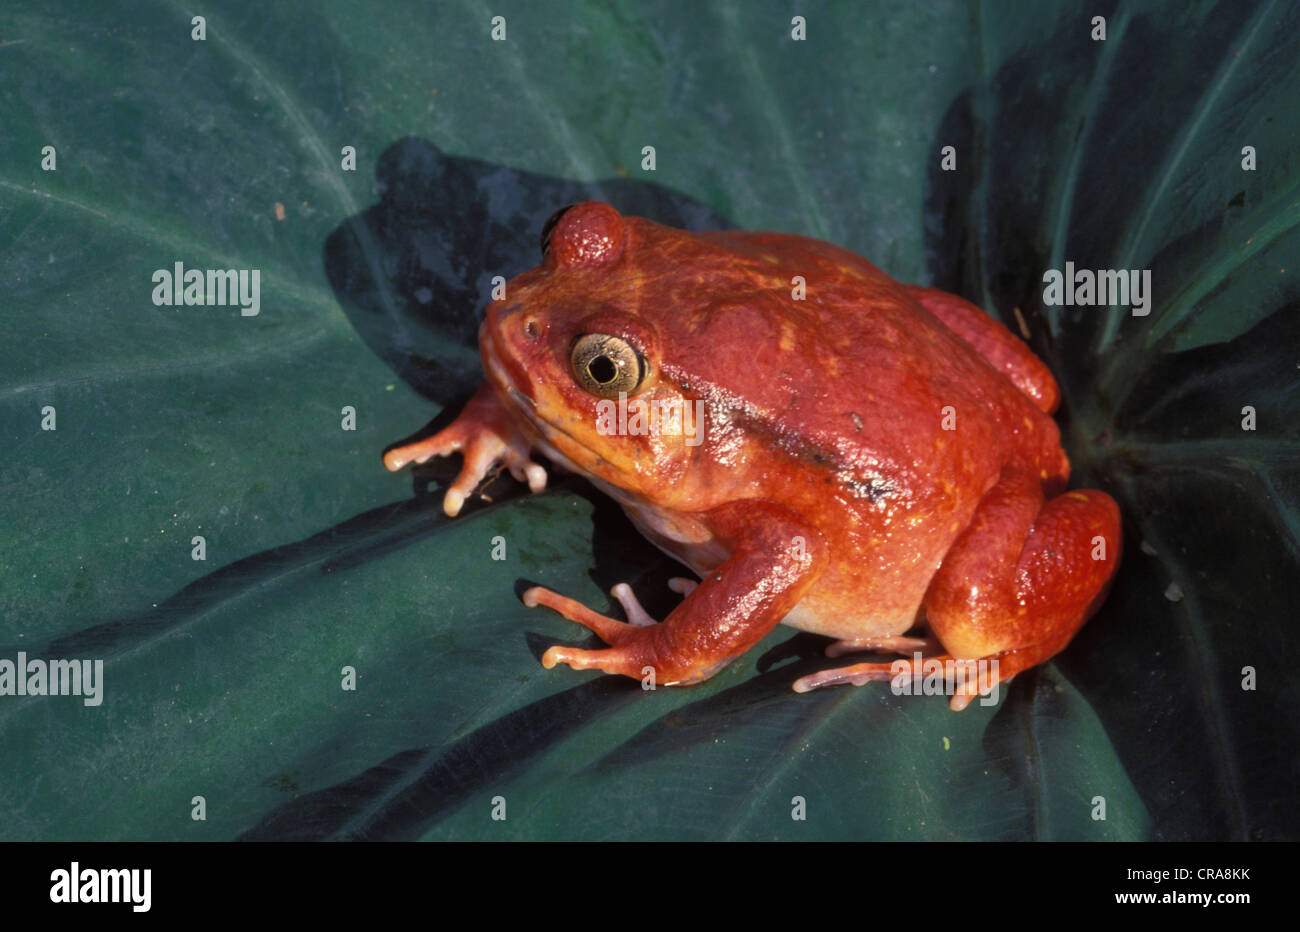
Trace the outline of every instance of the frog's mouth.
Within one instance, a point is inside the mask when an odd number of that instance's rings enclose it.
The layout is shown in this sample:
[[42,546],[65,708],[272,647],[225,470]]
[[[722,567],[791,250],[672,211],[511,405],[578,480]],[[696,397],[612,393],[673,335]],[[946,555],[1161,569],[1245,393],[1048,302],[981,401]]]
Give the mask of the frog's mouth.
[[[497,387],[499,396],[507,400],[521,421],[529,427],[536,447],[553,461],[576,474],[590,476],[594,470],[604,467],[612,472],[617,469],[575,436],[544,417],[541,404],[521,389],[497,348],[497,337],[486,327],[480,336],[481,352],[488,379]],[[575,455],[586,461],[584,465],[573,459]],[[559,447],[567,448],[571,453],[563,453]]]
[[[535,401],[514,387],[508,387],[506,395],[532,428],[535,435],[535,446],[554,462],[577,474],[591,477],[594,470],[602,466],[612,470],[614,466],[563,428],[545,420],[539,415]],[[557,445],[557,441],[576,452],[581,452],[590,463],[582,466],[570,456],[562,452]]]

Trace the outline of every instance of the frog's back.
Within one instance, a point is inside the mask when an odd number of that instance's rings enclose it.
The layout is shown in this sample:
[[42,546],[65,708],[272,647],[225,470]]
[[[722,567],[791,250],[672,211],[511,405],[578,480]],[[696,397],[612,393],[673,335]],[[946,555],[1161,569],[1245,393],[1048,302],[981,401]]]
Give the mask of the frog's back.
[[[990,366],[973,347],[918,303],[911,292],[859,257],[820,241],[777,234],[728,232],[702,236],[717,251],[682,257],[674,266],[692,270],[677,286],[682,289],[659,314],[673,347],[663,355],[677,368],[669,376],[704,396],[714,425],[742,422],[748,450],[747,463],[737,466],[735,493],[777,500],[813,523],[827,539],[834,557],[816,587],[784,621],[798,628],[837,637],[898,635],[912,626],[931,577],[1006,464],[1018,462],[1047,478],[1068,471],[1055,423],[1004,375]],[[714,441],[723,452],[729,441],[725,433]],[[707,482],[726,481],[716,472]]]
[[792,235],[744,232],[689,234],[641,221],[637,233],[654,235],[656,250],[636,250],[645,292],[663,302],[654,315],[662,323],[675,381],[694,386],[719,406],[734,398],[740,415],[802,455],[826,459],[854,476],[870,498],[889,472],[923,471],[924,476],[987,477],[990,485],[1004,462],[1023,458],[1027,466],[1054,472],[1061,462],[1056,424],[972,348],[919,304],[908,290],[865,260],[828,243]]

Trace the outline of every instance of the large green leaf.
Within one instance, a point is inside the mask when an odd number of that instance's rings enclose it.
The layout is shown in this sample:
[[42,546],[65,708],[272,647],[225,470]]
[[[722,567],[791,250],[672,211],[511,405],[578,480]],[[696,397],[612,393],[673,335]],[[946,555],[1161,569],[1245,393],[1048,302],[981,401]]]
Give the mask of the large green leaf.
[[[0,656],[103,658],[106,699],[96,708],[70,697],[0,697],[0,837],[61,839],[390,838],[1295,838],[1294,784],[1300,481],[1297,389],[1300,150],[1294,104],[1300,47],[1296,9],[1286,4],[1090,4],[1047,12],[1037,4],[543,5],[244,4],[214,1],[198,11],[167,3],[7,4],[0,12],[0,248],[6,339],[0,343]],[[898,277],[958,290],[1015,326],[1015,307],[1064,387],[1063,425],[1078,482],[1110,490],[1125,511],[1126,555],[1109,602],[1056,661],[1018,677],[996,706],[951,713],[943,699],[895,697],[882,685],[793,694],[791,681],[826,664],[820,639],[782,629],[703,686],[645,692],[634,682],[538,665],[547,644],[583,640],[573,624],[518,602],[523,586],[540,582],[601,608],[611,584],[626,578],[661,616],[674,566],[635,534],[614,506],[574,478],[532,497],[502,479],[455,521],[438,507],[454,463],[430,464],[412,479],[383,472],[379,451],[438,413],[445,420],[480,377],[472,336],[491,281],[534,265],[538,231],[554,208],[588,196],[692,230],[731,225],[817,235],[860,252]],[[1153,312],[1043,307],[1041,273],[1068,260],[1093,268],[1150,268]],[[262,270],[261,314],[243,318],[235,307],[155,307],[151,274],[174,264]],[[491,15],[506,16],[507,41],[491,41]],[[807,17],[807,41],[790,41],[793,15]],[[1090,40],[1093,15],[1107,16],[1107,40]],[[342,147],[357,148],[357,172],[341,171]],[[657,171],[640,170],[644,145],[656,146]],[[939,168],[946,145],[957,147],[958,171]],[[357,668],[358,689],[340,689],[342,667]],[[1258,169],[1240,169],[1244,145],[1256,147]],[[1240,430],[1245,405],[1256,408],[1258,430]],[[191,16],[203,14],[208,38],[192,40]],[[57,171],[40,168],[45,145],[57,149]],[[193,536],[206,538],[207,561],[191,559]],[[43,407],[55,408],[58,430],[41,430]],[[341,430],[344,406],[356,408],[357,430]],[[807,820],[791,819],[793,797],[806,799]],[[206,798],[206,820],[191,819],[193,797]]]

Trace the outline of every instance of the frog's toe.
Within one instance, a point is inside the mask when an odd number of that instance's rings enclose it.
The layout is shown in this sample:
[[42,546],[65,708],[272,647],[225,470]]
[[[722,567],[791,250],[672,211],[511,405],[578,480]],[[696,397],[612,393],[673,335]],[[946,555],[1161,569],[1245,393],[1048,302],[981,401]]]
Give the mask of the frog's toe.
[[456,517],[465,502],[500,459],[501,447],[494,439],[471,441],[463,450],[463,465],[455,480],[445,493],[443,507],[446,514],[451,517]]
[[[621,603],[628,620],[628,624],[637,627],[643,627],[658,624],[658,620],[652,617],[642,606],[629,585],[625,583],[618,583],[611,590],[611,594]],[[683,577],[673,577],[668,580],[669,589],[687,597],[700,583]]]
[[511,465],[510,470],[513,476],[519,481],[527,484],[531,493],[542,492],[546,487],[548,476],[544,467],[532,461],[526,461],[521,463]]
[[[588,608],[575,600],[561,595],[543,587],[532,587],[523,593],[522,600],[527,607],[543,605],[552,609],[568,619],[586,627],[607,643],[614,644],[623,638],[630,631],[635,630],[635,626],[607,617]],[[559,662],[568,662],[557,660],[545,665],[549,668]]]
[[658,623],[657,619],[650,616],[641,605],[630,586],[625,583],[620,583],[611,588],[611,593],[621,604],[627,616],[628,624],[638,627],[650,626]]
[[566,664],[575,670],[598,669],[609,673],[635,675],[630,670],[628,660],[623,651],[615,648],[596,650],[589,650],[557,645],[548,649],[543,655],[541,662],[546,669],[550,669],[561,663]]
[[436,456],[445,456],[460,449],[464,439],[458,432],[444,430],[424,439],[402,446],[392,448],[383,454],[383,465],[390,471],[398,471],[409,463],[421,464]]
[[668,580],[668,586],[671,590],[684,596],[688,595],[698,587],[699,583],[698,581],[683,577],[673,577]]
[[801,693],[832,685],[848,684],[858,686],[875,681],[890,681],[896,674],[891,663],[864,663],[820,672],[799,678],[793,685],[794,691]]

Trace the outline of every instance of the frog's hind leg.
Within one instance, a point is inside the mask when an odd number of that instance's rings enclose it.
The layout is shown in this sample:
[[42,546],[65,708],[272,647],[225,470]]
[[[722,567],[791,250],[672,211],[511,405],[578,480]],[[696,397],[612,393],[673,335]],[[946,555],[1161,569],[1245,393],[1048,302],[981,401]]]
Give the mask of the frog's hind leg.
[[960,682],[950,701],[955,711],[965,707],[974,696],[1057,654],[1103,601],[1121,555],[1119,511],[1111,497],[1097,490],[1073,490],[1045,502],[1040,482],[1024,470],[1007,469],[981,501],[970,523],[949,550],[922,603],[929,628],[947,652],[923,659],[920,671],[913,660],[857,665],[818,673],[795,682],[797,692],[845,682],[857,684],[901,675],[924,675],[930,662],[961,664],[982,661],[992,670]]

